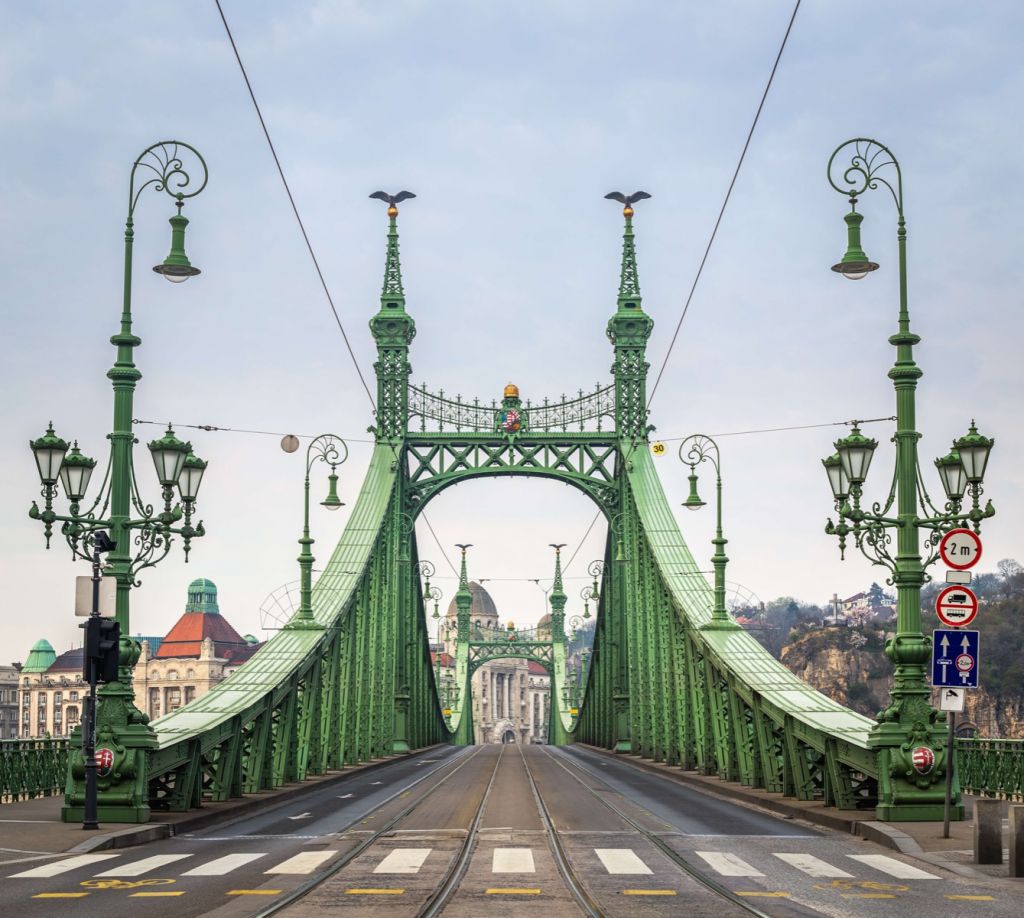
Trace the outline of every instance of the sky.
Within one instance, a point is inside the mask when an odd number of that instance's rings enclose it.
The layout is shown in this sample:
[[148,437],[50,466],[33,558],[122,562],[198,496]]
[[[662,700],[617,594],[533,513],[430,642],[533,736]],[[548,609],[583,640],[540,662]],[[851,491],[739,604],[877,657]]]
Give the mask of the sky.
[[[378,306],[387,220],[372,190],[414,190],[399,217],[406,298],[419,331],[411,349],[414,381],[488,401],[510,380],[534,400],[609,381],[612,353],[603,331],[616,302],[621,240],[621,208],[602,198],[610,190],[651,192],[635,214],[641,291],[655,325],[648,351],[653,375],[661,365],[789,18],[789,0],[617,4],[603,0],[271,2],[224,0],[224,8],[361,370],[371,379],[374,348],[366,324]],[[3,660],[21,660],[40,636],[62,651],[77,643],[73,576],[88,572],[57,539],[46,552],[40,525],[26,515],[40,488],[28,444],[53,419],[58,432],[101,460],[113,414],[107,371],[120,310],[123,227],[131,162],[150,142],[179,138],[199,148],[210,166],[209,187],[187,205],[189,255],[204,273],[174,286],[147,270],[167,255],[170,199],[147,191],[136,210],[134,310],[139,370],[135,418],[175,424],[209,463],[198,504],[208,535],[144,574],[132,600],[132,632],[163,635],[182,612],[189,580],[204,575],[219,585],[221,610],[241,633],[263,635],[265,599],[296,578],[302,510],[302,453],[282,453],[280,435],[332,432],[348,439],[352,456],[340,470],[342,499],[353,504],[369,458],[370,407],[306,251],[213,2],[190,0],[174,8],[132,3],[4,2],[0,47],[0,255],[5,329],[0,337],[4,430],[0,451],[0,565],[7,594]],[[671,503],[685,498],[687,473],[670,441],[697,432],[720,435],[730,582],[764,602],[786,594],[814,603],[863,589],[886,573],[849,552],[844,563],[823,525],[833,509],[821,463],[842,426],[739,436],[736,432],[889,416],[897,289],[894,205],[880,190],[862,198],[864,248],[882,268],[857,284],[827,270],[844,253],[846,204],[824,178],[829,153],[851,136],[878,137],[903,164],[912,327],[920,335],[918,409],[923,475],[933,495],[941,491],[931,463],[974,419],[996,442],[985,487],[999,514],[985,524],[982,569],[1024,554],[1024,456],[1019,156],[1024,140],[1024,8],[1021,4],[804,0],[716,241],[651,406],[651,421],[671,448],[657,463]],[[420,526],[420,557],[434,561],[445,606],[454,595],[454,542],[472,542],[470,574],[487,582],[503,617],[527,624],[541,616],[553,566],[549,543],[567,543],[569,613],[581,612],[586,564],[603,554],[603,522],[583,539],[595,511],[582,494],[555,482],[489,478],[446,490],[427,510],[443,551]],[[866,491],[877,500],[889,489],[892,423],[865,427],[880,443]],[[714,514],[677,512],[695,558],[710,558]],[[350,512],[313,510],[316,555],[326,559]],[[144,445],[161,427],[139,424],[138,483],[150,502],[160,495]],[[273,435],[188,430],[187,424],[265,431]]]

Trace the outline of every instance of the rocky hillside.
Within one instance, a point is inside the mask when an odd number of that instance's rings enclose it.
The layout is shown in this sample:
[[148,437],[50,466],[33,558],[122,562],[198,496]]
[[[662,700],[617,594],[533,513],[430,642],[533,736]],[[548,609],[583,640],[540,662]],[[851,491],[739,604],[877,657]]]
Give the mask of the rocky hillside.
[[[796,632],[782,649],[781,660],[796,675],[838,702],[871,717],[887,705],[892,666],[882,651],[887,634],[866,626],[862,628],[831,627],[825,626]],[[1024,737],[1024,681],[1016,670],[1024,664],[1024,641],[1019,626],[1019,610],[996,607],[1017,605],[1013,603],[991,603],[979,616],[979,627],[982,633],[982,675],[980,689],[969,691],[965,713],[957,721],[973,724],[981,736]],[[923,629],[928,633],[937,624],[926,615]]]

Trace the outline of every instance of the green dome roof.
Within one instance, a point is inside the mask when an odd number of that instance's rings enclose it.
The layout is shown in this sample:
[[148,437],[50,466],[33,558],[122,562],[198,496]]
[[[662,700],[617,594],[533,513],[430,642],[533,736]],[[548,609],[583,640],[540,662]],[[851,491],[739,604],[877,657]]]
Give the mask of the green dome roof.
[[256,644],[260,642],[254,635],[250,634],[243,635],[243,640],[248,644]]
[[22,669],[23,672],[37,673],[46,671],[56,660],[56,654],[51,644],[46,639],[40,639],[34,644]]
[[186,612],[197,612],[207,614],[219,614],[219,609],[217,601],[217,586],[207,578],[199,578],[191,582],[188,588],[188,597],[185,609]]

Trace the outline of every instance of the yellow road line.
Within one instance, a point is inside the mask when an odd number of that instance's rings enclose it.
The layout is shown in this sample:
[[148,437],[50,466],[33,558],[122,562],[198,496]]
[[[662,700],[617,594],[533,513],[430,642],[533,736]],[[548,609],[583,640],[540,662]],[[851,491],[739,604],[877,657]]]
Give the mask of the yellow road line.
[[735,891],[735,895],[747,897],[765,897],[778,898],[789,897],[791,893],[785,892],[753,891]]
[[880,899],[894,899],[898,897],[894,895],[886,893],[861,893],[849,894],[843,893],[842,898]]
[[951,900],[982,901],[993,901],[994,897],[990,895],[958,895],[948,894],[944,897]]
[[485,894],[490,895],[500,895],[504,894],[511,895],[539,895],[542,891],[538,888],[489,888],[485,890]]
[[649,890],[639,889],[626,889],[621,891],[623,895],[646,896],[677,896],[676,890],[658,889]]
[[32,898],[48,899],[53,898],[81,898],[89,895],[88,891],[68,893],[42,893],[32,896]]
[[225,894],[231,896],[244,895],[278,895],[283,891],[279,889],[237,889],[229,891]]
[[346,890],[346,895],[402,895],[405,891],[404,889],[384,888],[351,888]]
[[162,892],[142,892],[131,894],[131,897],[175,897],[184,895],[184,891],[164,891]]

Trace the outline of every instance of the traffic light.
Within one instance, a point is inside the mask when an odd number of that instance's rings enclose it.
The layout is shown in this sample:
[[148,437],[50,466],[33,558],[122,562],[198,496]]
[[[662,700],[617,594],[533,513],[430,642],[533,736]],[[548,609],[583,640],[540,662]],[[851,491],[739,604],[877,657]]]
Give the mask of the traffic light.
[[82,626],[85,630],[83,677],[90,682],[90,668],[95,672],[96,681],[100,683],[115,682],[118,677],[120,626],[116,620],[92,616]]

